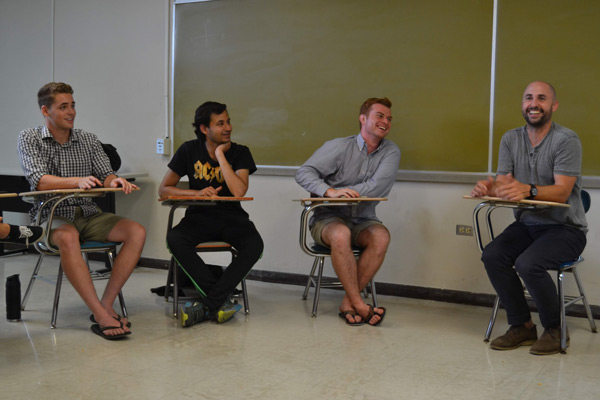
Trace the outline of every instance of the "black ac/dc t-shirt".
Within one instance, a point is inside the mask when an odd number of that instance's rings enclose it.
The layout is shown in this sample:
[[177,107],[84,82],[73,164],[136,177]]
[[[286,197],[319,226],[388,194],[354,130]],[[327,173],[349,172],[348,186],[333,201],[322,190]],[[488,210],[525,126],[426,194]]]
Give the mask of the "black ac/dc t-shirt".
[[[222,186],[219,196],[233,196],[227,186],[218,163],[210,157],[206,148],[205,142],[195,139],[183,143],[178,149],[168,165],[169,168],[180,176],[187,176],[189,180],[189,188],[193,190],[201,190],[207,187],[211,186],[215,188]],[[224,155],[234,171],[242,169],[248,169],[250,174],[254,173],[257,169],[255,163],[248,147],[231,142],[231,148]],[[216,206],[206,207],[201,206],[197,207],[189,207],[186,213],[200,213],[206,211],[212,213],[216,211],[241,212],[246,215],[239,202],[220,202]]]

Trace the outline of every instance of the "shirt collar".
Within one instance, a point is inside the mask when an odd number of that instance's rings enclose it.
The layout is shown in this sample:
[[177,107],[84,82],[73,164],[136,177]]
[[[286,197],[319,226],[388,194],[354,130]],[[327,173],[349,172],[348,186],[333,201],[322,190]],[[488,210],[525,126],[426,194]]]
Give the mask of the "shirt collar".
[[[43,125],[42,128],[42,139],[54,139],[52,135],[52,134],[47,127],[47,126]],[[75,131],[75,129],[71,129],[71,133],[67,142],[68,143],[72,141],[78,141],[79,137],[78,132]]]
[[[363,136],[359,133],[357,136],[357,139],[356,139],[358,147],[360,151],[364,151],[362,150],[368,151],[366,144],[366,143],[362,137]],[[382,139],[377,149],[376,149],[370,154],[376,153],[381,147],[384,141],[384,139]]]

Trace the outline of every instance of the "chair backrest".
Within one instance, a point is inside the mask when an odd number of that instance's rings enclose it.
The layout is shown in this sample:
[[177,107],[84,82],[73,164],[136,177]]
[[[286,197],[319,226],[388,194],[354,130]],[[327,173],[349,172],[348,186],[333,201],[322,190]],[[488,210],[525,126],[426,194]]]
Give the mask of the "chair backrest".
[[589,193],[585,190],[581,190],[581,198],[585,212],[587,213],[590,208],[591,204],[591,198]]

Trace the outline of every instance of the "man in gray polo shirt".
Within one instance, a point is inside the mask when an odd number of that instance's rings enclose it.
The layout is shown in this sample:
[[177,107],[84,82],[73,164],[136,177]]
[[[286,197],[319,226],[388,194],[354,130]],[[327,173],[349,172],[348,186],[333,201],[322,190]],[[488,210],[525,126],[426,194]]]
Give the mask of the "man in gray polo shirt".
[[[561,263],[575,259],[581,254],[586,244],[587,224],[581,198],[581,168],[582,150],[580,141],[575,132],[552,122],[552,114],[558,107],[555,90],[549,83],[537,81],[528,85],[523,95],[521,109],[527,125],[506,132],[501,141],[496,179],[489,178],[476,184],[471,194],[475,196],[491,195],[511,200],[536,199],[570,204],[570,208],[553,207],[533,210],[515,209],[516,221],[484,249],[482,259],[489,277],[506,311],[510,328],[505,334],[493,340],[490,345],[492,349],[503,350],[513,349],[525,345],[531,345],[530,353],[538,355],[554,354],[560,352],[560,305],[555,284],[547,271],[558,267]],[[526,302],[519,275],[536,304],[544,331],[539,339]]]
[[[312,155],[297,172],[296,181],[307,191],[320,197],[383,197],[388,195],[394,183],[400,161],[400,151],[394,143],[385,139],[391,127],[391,101],[386,98],[370,98],[363,103],[359,111],[360,133],[349,137],[335,139],[327,142]],[[317,243],[331,248],[332,265],[346,292],[339,309],[341,318],[349,325],[369,324],[375,326],[382,322],[386,311],[384,307],[373,307],[365,303],[360,295],[361,291],[373,277],[383,262],[390,238],[389,232],[377,218],[375,212],[376,201],[358,204],[356,210],[349,207],[318,208],[310,222],[312,236]],[[352,251],[353,245],[363,249],[361,256],[356,260]]]

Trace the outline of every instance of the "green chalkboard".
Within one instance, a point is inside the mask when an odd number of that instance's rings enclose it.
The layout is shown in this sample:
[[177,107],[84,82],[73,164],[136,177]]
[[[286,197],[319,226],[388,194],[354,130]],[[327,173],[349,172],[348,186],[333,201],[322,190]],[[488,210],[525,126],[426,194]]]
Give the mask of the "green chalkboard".
[[389,138],[398,144],[402,152],[401,169],[413,170],[478,172],[487,170],[488,159],[490,74],[493,2],[478,0],[416,0],[394,1],[332,0],[225,0],[178,5],[175,10],[174,123],[174,147],[195,137],[191,125],[195,108],[204,101],[211,100],[227,103],[232,120],[234,141],[249,146],[258,165],[300,166],[325,140],[358,133],[358,109],[367,97],[389,97],[392,101],[393,124]]
[[494,136],[494,169],[497,163],[497,152],[502,134],[507,130],[525,124],[520,109],[521,96],[528,83],[535,80],[549,81],[556,89],[560,107],[553,116],[554,121],[575,131],[581,139],[583,148],[582,175],[600,175],[600,149],[597,128],[600,124],[600,114],[597,110],[600,85],[600,1],[527,0],[523,1],[500,1],[498,12],[498,39]]

